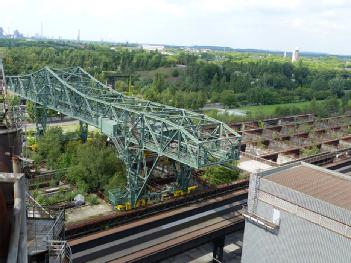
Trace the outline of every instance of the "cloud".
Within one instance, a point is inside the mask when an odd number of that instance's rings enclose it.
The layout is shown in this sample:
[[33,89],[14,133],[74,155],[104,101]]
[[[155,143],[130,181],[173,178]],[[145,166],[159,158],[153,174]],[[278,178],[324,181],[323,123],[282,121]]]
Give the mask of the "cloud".
[[81,29],[81,38],[95,40],[131,41],[155,43],[188,44],[206,44],[227,45],[240,48],[290,49],[297,45],[304,49],[342,53],[351,53],[351,48],[348,44],[351,40],[351,32],[347,25],[351,24],[351,4],[350,0],[240,0],[154,0],[150,1],[142,0],[64,0],[58,1],[36,0],[8,0],[1,4],[1,8],[8,11],[2,13],[0,20],[0,25],[5,28],[18,29],[22,32],[32,34],[40,32],[40,21],[44,22],[44,34],[55,37],[76,38],[77,30]]

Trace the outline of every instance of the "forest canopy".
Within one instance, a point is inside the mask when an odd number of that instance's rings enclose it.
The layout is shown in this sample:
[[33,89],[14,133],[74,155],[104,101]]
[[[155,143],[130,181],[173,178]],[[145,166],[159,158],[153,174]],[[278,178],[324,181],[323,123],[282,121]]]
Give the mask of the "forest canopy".
[[[170,49],[169,52],[147,51],[133,47],[113,46],[105,44],[84,44],[80,45],[69,43],[53,42],[49,44],[39,41],[22,42],[18,43],[14,41],[9,44],[4,39],[0,44],[1,51],[7,75],[27,73],[37,70],[45,66],[49,66],[62,68],[66,67],[81,66],[95,77],[102,81],[106,81],[103,71],[114,71],[133,75],[132,94],[151,100],[183,108],[198,109],[209,103],[220,103],[227,107],[238,107],[246,105],[262,105],[281,104],[315,100],[324,100],[330,97],[343,98],[351,89],[351,68],[346,58],[339,58],[330,56],[320,57],[303,58],[296,63],[291,63],[290,59],[277,55],[253,53],[224,52],[216,51],[195,53],[178,49]],[[115,88],[120,91],[127,92],[128,88],[126,81],[122,80],[116,82]]]

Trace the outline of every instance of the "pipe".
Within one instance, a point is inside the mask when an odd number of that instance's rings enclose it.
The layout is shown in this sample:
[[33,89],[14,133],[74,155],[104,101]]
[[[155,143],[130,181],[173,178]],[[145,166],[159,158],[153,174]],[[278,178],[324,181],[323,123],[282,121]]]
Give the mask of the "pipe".
[[18,262],[21,263],[27,263],[28,261],[27,242],[27,217],[25,201],[26,200],[25,191],[25,179],[23,175],[20,180],[20,193],[23,204],[22,211],[21,210],[22,216],[20,231],[20,240],[19,247]]
[[17,156],[13,156],[12,159],[13,172],[15,177],[16,177],[16,174],[21,172],[21,169],[18,157]]
[[6,200],[0,185],[0,245],[0,261],[1,263],[5,263],[7,258],[8,250],[8,243],[10,236],[10,224],[8,216],[7,205]]
[[[8,263],[12,262],[27,263],[28,259],[27,252],[27,224],[26,220],[25,191],[25,185],[24,176],[22,176],[17,178],[16,182],[14,184],[14,197],[15,201],[14,206],[14,223],[12,226],[12,233],[10,243],[9,252],[7,260]],[[13,155],[12,159],[14,175],[15,179],[18,176],[16,176],[20,171],[20,167],[18,158]]]
[[21,196],[20,192],[21,192],[20,180],[17,180],[14,184],[14,218],[13,223],[11,227],[11,236],[9,246],[9,251],[7,259],[7,263],[10,263],[17,262],[19,247],[20,236],[22,220],[23,199],[22,201]]

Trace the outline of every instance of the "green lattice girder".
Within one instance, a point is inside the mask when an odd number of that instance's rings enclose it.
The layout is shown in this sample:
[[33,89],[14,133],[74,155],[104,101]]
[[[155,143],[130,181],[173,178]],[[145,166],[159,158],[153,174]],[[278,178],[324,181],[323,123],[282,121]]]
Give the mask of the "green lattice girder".
[[152,102],[134,97],[130,97],[111,89],[94,78],[80,67],[66,69],[62,70],[46,67],[31,74],[18,76],[6,76],[7,89],[19,96],[48,108],[55,110],[96,127],[108,136],[114,139],[115,144],[122,157],[126,155],[127,148],[138,145],[145,149],[155,152],[161,156],[165,156],[193,168],[199,168],[224,163],[238,159],[241,137],[227,125],[205,115]]

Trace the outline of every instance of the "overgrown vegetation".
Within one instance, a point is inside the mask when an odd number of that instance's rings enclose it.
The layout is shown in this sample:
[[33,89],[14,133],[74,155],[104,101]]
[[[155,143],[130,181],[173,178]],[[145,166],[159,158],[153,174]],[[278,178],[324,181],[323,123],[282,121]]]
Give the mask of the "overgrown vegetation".
[[261,120],[267,118],[283,116],[300,114],[311,113],[318,117],[322,118],[330,116],[342,114],[351,109],[349,102],[349,100],[339,99],[335,97],[329,97],[328,99],[320,101],[314,99],[310,102],[296,103],[280,105],[269,105],[257,106],[243,107],[248,110],[248,111],[246,116],[231,115],[227,113],[218,112],[217,110],[212,110],[206,111],[206,114],[211,117],[215,118],[221,121],[229,123],[230,122],[236,122],[254,120]]
[[44,206],[52,206],[57,205],[61,203],[72,202],[76,195],[81,194],[85,196],[85,202],[91,205],[97,205],[100,203],[99,200],[95,194],[90,194],[82,192],[76,189],[74,190],[63,191],[61,190],[57,193],[52,194],[48,196],[44,194],[44,193],[37,189],[37,190],[32,191],[32,195],[36,200],[39,203]]
[[319,152],[320,154],[320,149],[316,146],[312,146],[307,148],[301,149],[301,153],[300,154],[302,157],[306,157],[318,154]]
[[42,205],[47,206],[55,205],[61,203],[73,201],[74,197],[80,192],[76,191],[61,191],[58,193],[54,194],[50,196],[46,196],[41,192],[38,190],[36,190],[32,192],[33,197],[37,200],[36,201]]
[[211,185],[217,185],[229,183],[245,177],[245,175],[241,173],[239,169],[230,170],[222,167],[217,166],[213,166],[206,169],[204,174],[200,177]]
[[[53,42],[13,40],[5,40],[0,41],[0,45],[5,47],[2,51],[4,58],[5,69],[7,74],[27,73],[41,68],[45,66],[64,67],[81,66],[97,78],[104,81],[103,71],[118,71],[135,75],[132,91],[134,95],[139,95],[151,100],[179,107],[197,109],[209,102],[219,102],[228,107],[239,107],[247,105],[272,105],[315,100],[324,100],[330,97],[343,98],[351,89],[351,83],[349,67],[344,58],[329,57],[319,58],[303,58],[297,63],[291,63],[289,59],[276,55],[212,51],[198,54],[173,49],[165,55],[158,52],[149,52],[135,48],[92,43],[80,45],[68,42]],[[297,108],[283,108],[276,110],[281,114],[294,114],[298,112]],[[117,81],[116,88],[126,91],[126,86]]]
[[106,137],[98,133],[90,133],[88,143],[82,144],[80,140],[66,140],[67,134],[64,135],[61,128],[57,127],[53,127],[48,129],[44,135],[35,140],[31,137],[30,142],[32,146],[28,154],[33,158],[37,167],[44,165],[50,169],[60,169],[67,168],[65,179],[76,186],[78,191],[82,193],[88,193],[98,191],[107,191],[116,188],[123,188],[126,182],[125,171],[125,167],[123,162],[117,158],[115,149],[106,145]]
[[[64,41],[33,41],[1,39],[0,44],[6,75],[27,73],[38,70],[46,66],[63,68],[67,67],[80,66],[100,80],[106,82],[103,71],[114,71],[133,75],[132,95],[178,107],[199,110],[207,103],[221,103],[225,108],[236,107],[247,111],[247,116],[234,116],[226,113],[220,114],[214,109],[205,113],[225,122],[240,121],[304,113],[312,113],[320,117],[343,113],[349,109],[349,93],[351,89],[351,73],[347,58],[326,57],[317,59],[303,58],[297,63],[291,63],[289,59],[276,55],[242,53],[217,51],[194,53],[173,49],[165,54],[155,51],[149,52],[133,47],[113,46],[109,44],[80,44]],[[84,145],[78,140],[67,140],[67,138],[80,138],[78,133],[63,134],[61,128],[50,128],[45,135],[37,140],[32,135],[28,140],[30,147],[29,155],[34,159],[37,167],[44,165],[50,169],[68,168],[64,178],[77,187],[77,192],[87,193],[118,188],[123,189],[126,183],[124,163],[117,158],[114,150],[106,145],[106,138],[98,133],[90,134],[90,140]],[[228,183],[241,177],[237,170],[230,171],[220,167],[207,168],[203,178],[212,184]],[[126,81],[118,80],[114,88],[123,92],[129,91]],[[302,156],[308,156],[318,152],[319,148],[302,149]],[[29,116],[33,120],[35,116],[33,104],[28,103]],[[70,193],[63,193],[54,198],[71,199]],[[95,197],[89,197],[91,203],[95,203]]]

